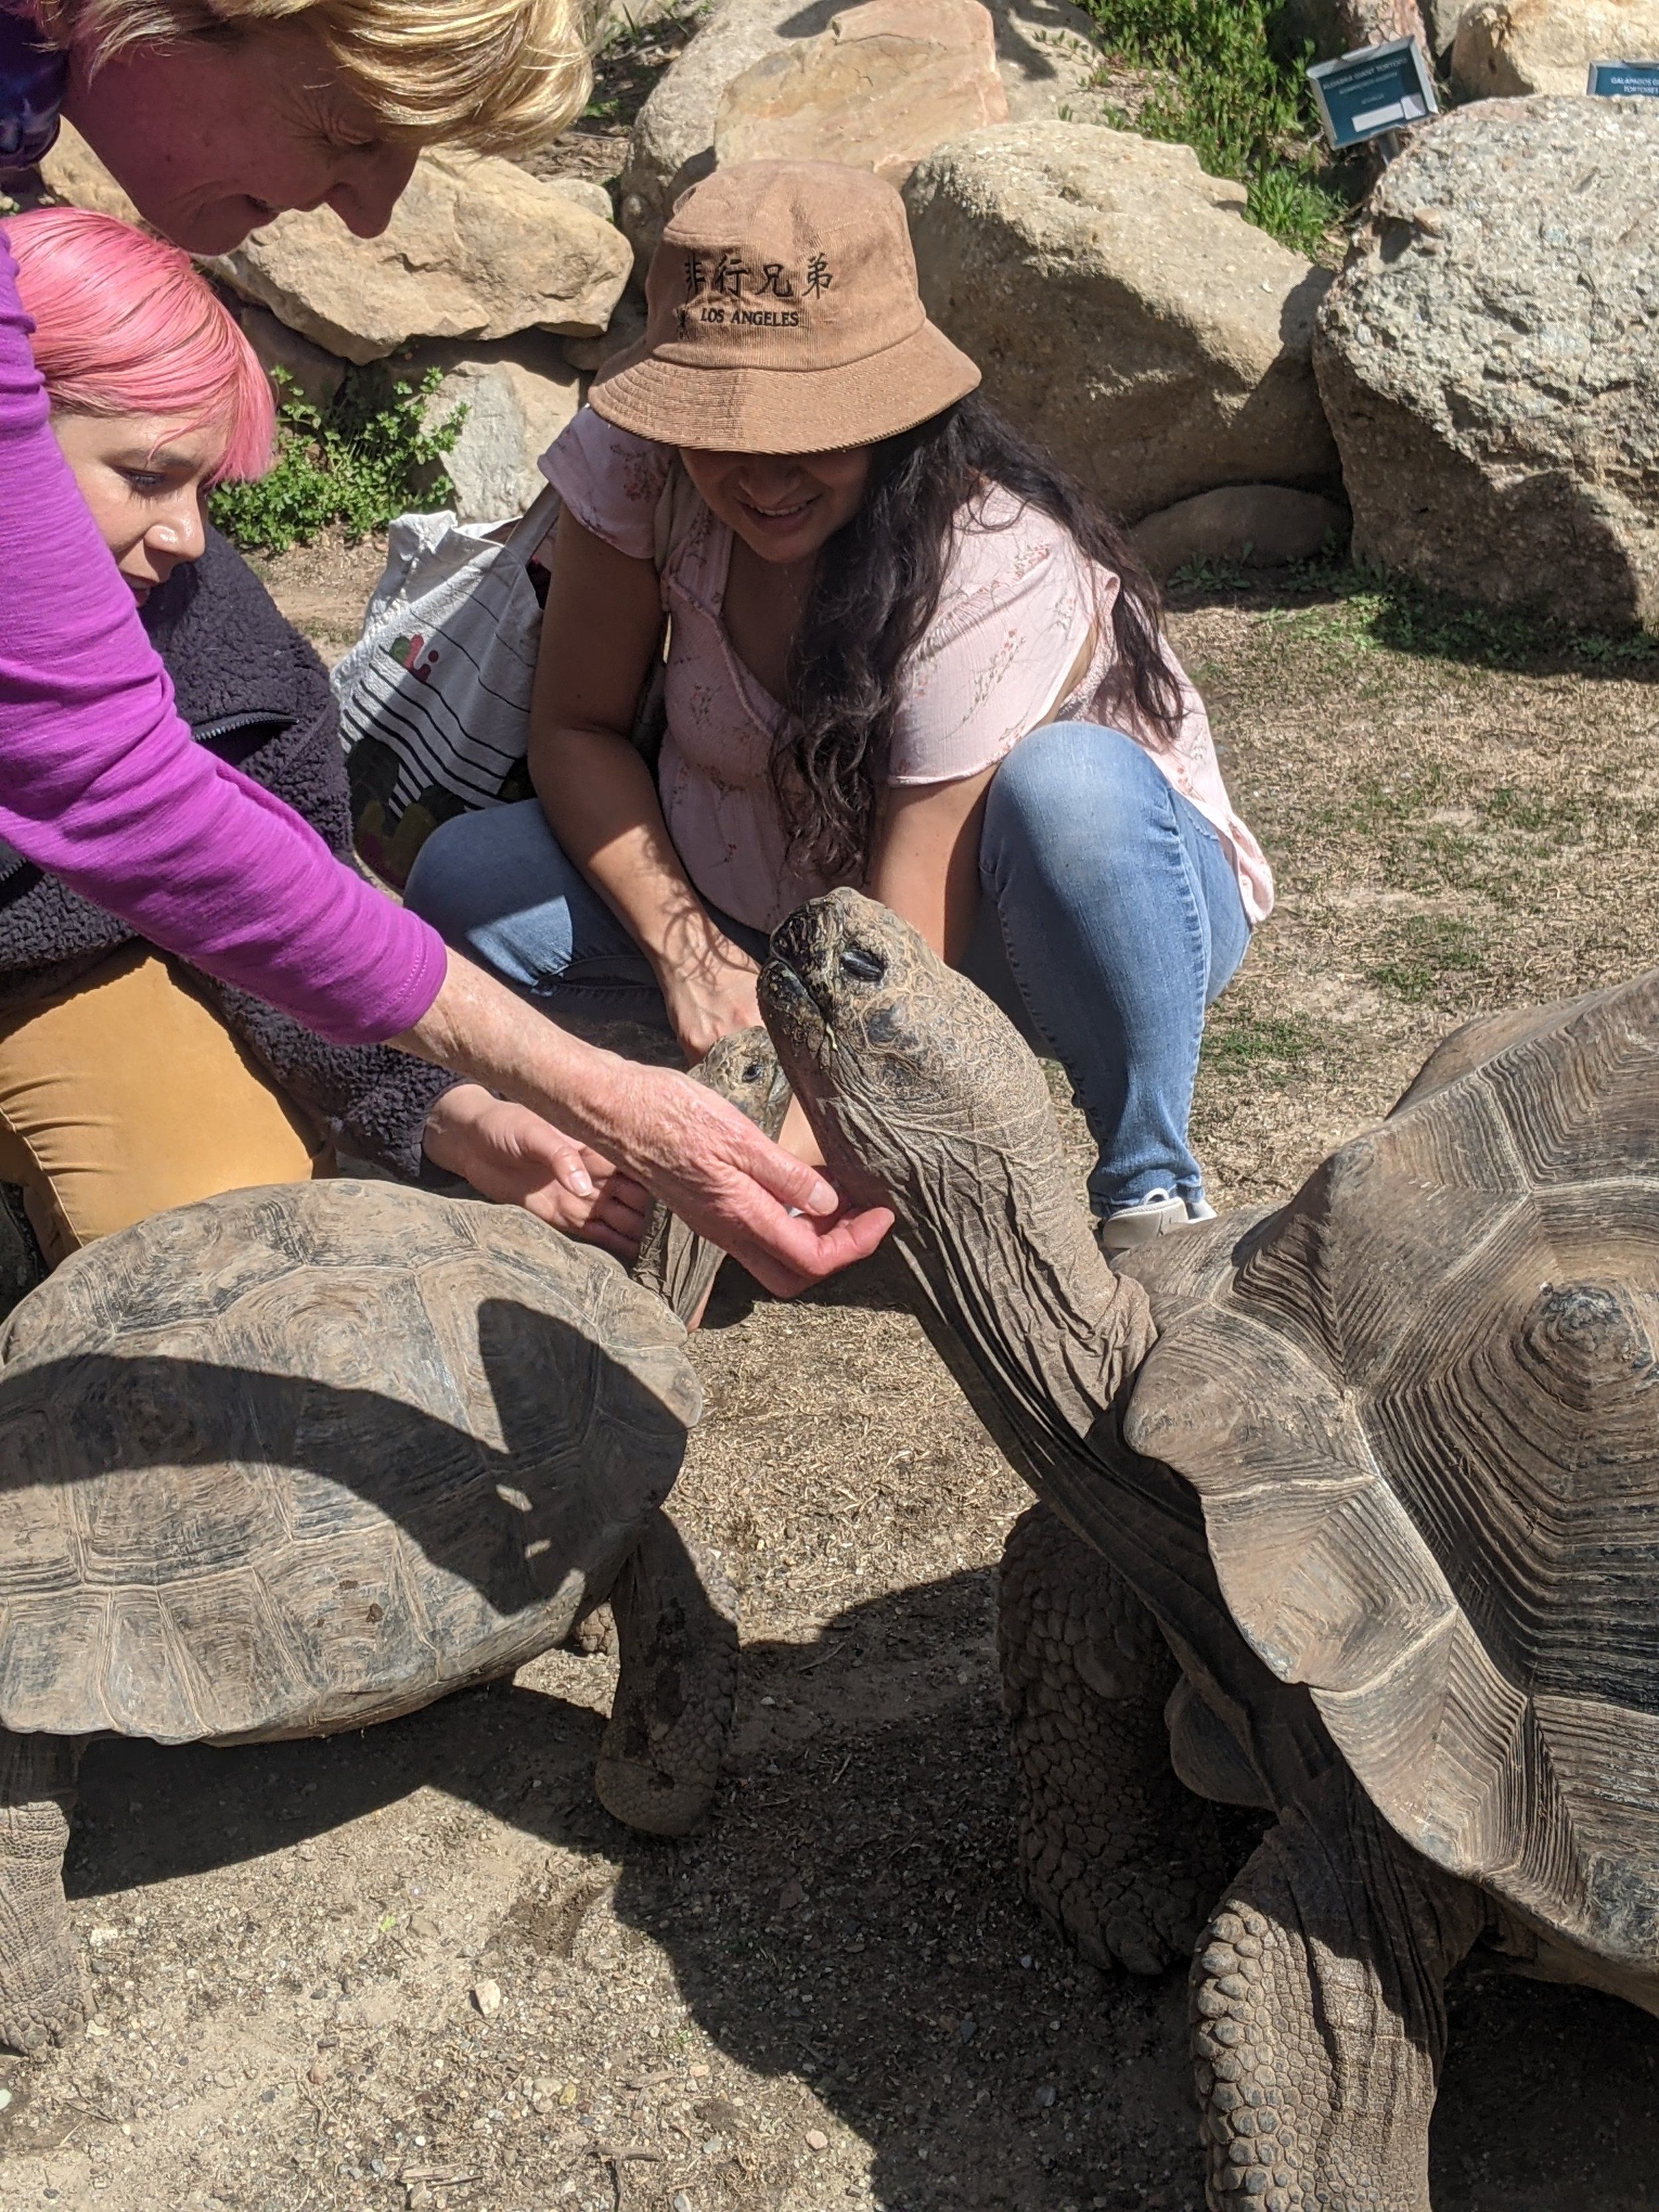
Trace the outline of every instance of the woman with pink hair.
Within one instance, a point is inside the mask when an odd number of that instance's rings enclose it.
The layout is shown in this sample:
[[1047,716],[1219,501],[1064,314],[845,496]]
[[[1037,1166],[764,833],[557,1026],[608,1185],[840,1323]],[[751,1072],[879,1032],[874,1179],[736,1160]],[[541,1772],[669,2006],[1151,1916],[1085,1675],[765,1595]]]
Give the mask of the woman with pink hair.
[[[33,1224],[50,1260],[149,1213],[219,1192],[326,1172],[337,1145],[410,1179],[436,1167],[626,1255],[637,1241],[646,1194],[527,1109],[382,1045],[329,1043],[266,1001],[167,952],[9,848],[0,848],[0,1177],[21,1183]],[[225,477],[257,478],[270,465],[274,427],[271,393],[246,338],[180,250],[103,216],[64,208],[23,215],[9,228],[57,443],[172,681],[178,706],[199,746],[295,811],[339,860],[350,855],[348,796],[331,696],[322,665],[230,546],[204,520],[205,493]]]

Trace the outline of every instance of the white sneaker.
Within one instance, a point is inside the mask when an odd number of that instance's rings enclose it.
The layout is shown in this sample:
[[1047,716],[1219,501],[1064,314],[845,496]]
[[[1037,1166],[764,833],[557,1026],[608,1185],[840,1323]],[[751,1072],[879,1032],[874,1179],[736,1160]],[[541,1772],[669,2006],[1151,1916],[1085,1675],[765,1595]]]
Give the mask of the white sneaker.
[[1145,1243],[1159,1236],[1185,1228],[1195,1222],[1215,1218],[1214,1209],[1201,1197],[1189,1203],[1170,1191],[1157,1188],[1135,1205],[1117,1211],[1097,1221],[1096,1232],[1100,1249],[1109,1259]]

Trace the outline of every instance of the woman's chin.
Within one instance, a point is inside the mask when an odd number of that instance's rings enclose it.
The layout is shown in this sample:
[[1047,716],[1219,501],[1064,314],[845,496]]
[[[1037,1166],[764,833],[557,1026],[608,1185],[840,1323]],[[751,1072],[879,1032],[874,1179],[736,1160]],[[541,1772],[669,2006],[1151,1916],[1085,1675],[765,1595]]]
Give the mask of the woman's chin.
[[827,535],[817,526],[816,518],[804,518],[801,523],[786,531],[766,527],[745,514],[739,532],[753,552],[764,562],[781,566],[791,566],[817,556]]
[[241,246],[253,232],[272,222],[282,210],[251,197],[236,195],[210,201],[197,209],[168,208],[164,213],[143,212],[163,234],[193,256],[209,257],[228,252]]

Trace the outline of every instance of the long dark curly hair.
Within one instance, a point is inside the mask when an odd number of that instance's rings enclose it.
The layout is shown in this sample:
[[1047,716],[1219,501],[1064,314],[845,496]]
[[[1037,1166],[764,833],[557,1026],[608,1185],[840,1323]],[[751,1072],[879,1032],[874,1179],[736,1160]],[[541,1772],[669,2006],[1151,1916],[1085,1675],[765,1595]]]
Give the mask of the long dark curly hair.
[[996,484],[1061,526],[1086,557],[1116,573],[1121,583],[1110,615],[1116,644],[1107,704],[1164,739],[1173,739],[1182,713],[1179,686],[1161,647],[1158,592],[1126,535],[1092,495],[975,395],[877,447],[866,493],[858,512],[823,548],[792,647],[787,699],[796,726],[771,763],[775,788],[795,856],[830,877],[860,874],[870,854],[904,664],[933,620],[951,561],[955,518],[979,494]]

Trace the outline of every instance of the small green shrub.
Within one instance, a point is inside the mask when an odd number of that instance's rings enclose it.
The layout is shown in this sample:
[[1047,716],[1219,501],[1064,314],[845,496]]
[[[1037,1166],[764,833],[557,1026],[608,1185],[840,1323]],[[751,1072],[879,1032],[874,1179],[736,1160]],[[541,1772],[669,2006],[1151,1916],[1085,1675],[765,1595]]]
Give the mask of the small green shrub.
[[279,392],[276,462],[268,474],[255,483],[222,484],[212,495],[210,511],[215,525],[241,550],[276,554],[337,525],[352,542],[380,530],[399,512],[432,510],[451,503],[455,490],[441,465],[459,438],[467,410],[459,405],[431,428],[425,426],[425,406],[441,380],[441,371],[430,369],[416,385],[392,378],[384,368],[352,368],[331,406],[325,413],[301,398],[283,371],[275,372]]
[[1293,249],[1313,258],[1346,211],[1346,202],[1322,178],[1322,150],[1304,70],[1310,49],[1291,49],[1283,25],[1283,0],[1085,0],[1109,55],[1152,79],[1148,98],[1127,126],[1145,136],[1190,144],[1206,173],[1242,181],[1249,188],[1247,218]]
[[1346,202],[1320,182],[1310,169],[1279,165],[1249,176],[1246,219],[1309,260],[1316,258],[1346,212]]

